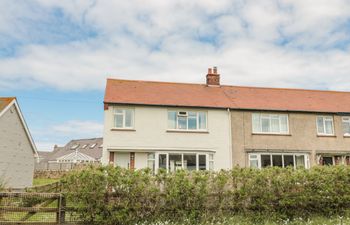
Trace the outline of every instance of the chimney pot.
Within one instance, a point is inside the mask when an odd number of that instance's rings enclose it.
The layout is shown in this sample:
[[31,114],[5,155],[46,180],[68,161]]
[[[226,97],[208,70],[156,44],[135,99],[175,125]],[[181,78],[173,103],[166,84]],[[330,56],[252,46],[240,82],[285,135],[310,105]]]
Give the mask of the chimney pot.
[[209,87],[210,85],[213,86],[220,86],[220,74],[217,73],[217,67],[213,67],[213,70],[212,68],[208,68],[208,74],[206,76],[206,83]]

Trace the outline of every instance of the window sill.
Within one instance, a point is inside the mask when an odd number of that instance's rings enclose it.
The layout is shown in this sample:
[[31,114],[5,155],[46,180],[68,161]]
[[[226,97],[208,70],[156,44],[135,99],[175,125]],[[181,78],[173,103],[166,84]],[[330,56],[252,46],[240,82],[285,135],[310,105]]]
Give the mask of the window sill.
[[198,133],[205,134],[209,133],[209,131],[205,131],[189,130],[168,130],[165,132],[174,133]]
[[333,138],[337,136],[335,135],[331,135],[321,134],[317,134],[317,137],[333,137]]
[[137,131],[135,129],[131,128],[112,128],[109,130],[114,131]]
[[278,133],[252,133],[252,135],[262,135],[266,136],[264,135],[269,136],[291,136],[293,135],[286,133],[288,134]]
[[342,137],[346,138],[350,138],[350,135],[345,135]]

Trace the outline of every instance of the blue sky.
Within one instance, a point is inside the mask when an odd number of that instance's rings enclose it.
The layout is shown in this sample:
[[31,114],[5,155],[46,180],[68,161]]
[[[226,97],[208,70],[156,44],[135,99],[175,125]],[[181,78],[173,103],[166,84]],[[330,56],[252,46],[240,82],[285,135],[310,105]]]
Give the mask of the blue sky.
[[35,141],[40,150],[51,150],[54,144],[62,145],[71,139],[102,136],[103,124],[103,98],[105,82],[107,77],[119,78],[203,83],[207,67],[218,66],[224,84],[301,88],[350,91],[350,0],[344,0],[268,0],[264,1],[252,0],[208,0],[194,1],[180,0],[174,1],[152,0],[146,4],[140,0],[121,1],[116,0],[6,0],[0,2],[0,96],[17,96],[21,107]]

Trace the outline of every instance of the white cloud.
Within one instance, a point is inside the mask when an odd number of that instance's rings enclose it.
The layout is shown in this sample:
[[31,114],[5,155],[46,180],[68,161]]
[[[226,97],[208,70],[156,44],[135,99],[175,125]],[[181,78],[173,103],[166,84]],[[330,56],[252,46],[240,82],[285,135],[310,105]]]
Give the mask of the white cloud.
[[72,121],[68,121],[62,124],[56,125],[52,127],[53,131],[58,133],[63,136],[68,136],[76,138],[89,137],[87,136],[94,137],[101,137],[102,135],[103,125],[99,123],[91,121],[78,121],[74,120]]
[[52,151],[54,146],[54,145],[63,146],[71,140],[76,139],[94,138],[98,137],[102,137],[103,129],[103,124],[93,121],[69,120],[71,121],[66,121],[62,123],[55,123],[51,124],[41,127],[34,127],[31,130],[33,136],[35,137],[37,149],[40,151]]
[[[27,44],[19,48],[17,54],[10,58],[0,58],[0,89],[49,86],[55,88],[72,90],[83,89],[104,89],[105,77],[116,77],[130,79],[144,79],[193,82],[203,82],[207,66],[217,65],[222,75],[222,80],[227,84],[343,89],[349,90],[350,52],[346,46],[340,51],[333,47],[339,42],[350,41],[348,37],[349,29],[341,26],[350,18],[350,4],[348,0],[322,1],[303,0],[259,1],[252,0],[220,1],[167,1],[159,0],[149,1],[147,5],[141,0],[121,1],[101,0],[97,1],[73,0],[59,0],[55,1],[35,0],[41,11],[45,15],[56,7],[60,8],[71,21],[82,26],[91,26],[99,34],[95,37],[56,44]],[[0,32],[14,34],[14,30],[7,25],[14,21],[18,21],[18,17],[41,19],[25,6],[14,9],[22,13],[1,14],[5,23],[0,23]],[[19,23],[19,29],[29,30],[22,27],[29,24]],[[275,44],[281,41],[286,41],[285,45]],[[22,34],[15,38],[27,38]],[[0,10],[4,11],[6,4]]]

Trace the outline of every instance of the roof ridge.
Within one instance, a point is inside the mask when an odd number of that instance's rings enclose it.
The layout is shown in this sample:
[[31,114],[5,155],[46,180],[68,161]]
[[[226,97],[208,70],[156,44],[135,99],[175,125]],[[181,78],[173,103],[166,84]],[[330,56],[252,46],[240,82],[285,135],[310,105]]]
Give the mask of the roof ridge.
[[88,138],[74,139],[70,140],[67,144],[74,141],[90,140],[99,139],[103,139],[103,137],[98,137],[94,138]]
[[247,86],[229,85],[222,85],[220,86],[227,87],[239,88],[256,89],[261,89],[278,90],[284,90],[299,91],[316,92],[322,92],[333,93],[331,92],[338,93],[350,93],[350,89],[349,91],[345,91],[329,90],[312,89],[300,88],[287,88],[280,87],[282,88],[274,87],[270,87],[252,86]]
[[169,84],[175,84],[190,85],[194,85],[207,86],[206,84],[198,83],[194,83],[178,82],[162,81],[143,80],[137,80],[123,79],[111,78],[107,78],[107,80],[118,81],[135,82],[139,82],[152,83]]

